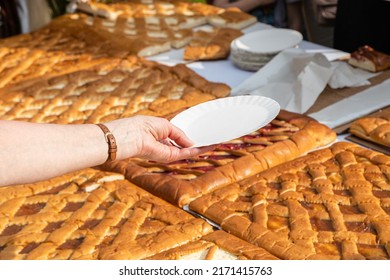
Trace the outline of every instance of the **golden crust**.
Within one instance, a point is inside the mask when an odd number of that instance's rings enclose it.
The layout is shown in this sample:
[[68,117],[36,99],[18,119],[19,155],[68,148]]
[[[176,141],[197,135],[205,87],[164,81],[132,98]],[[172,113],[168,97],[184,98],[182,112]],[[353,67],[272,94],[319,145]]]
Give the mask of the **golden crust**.
[[389,147],[390,147],[390,113],[384,114],[386,115],[375,117],[371,117],[361,118],[353,122],[350,127],[349,131],[356,136],[367,140],[376,143]]
[[32,50],[25,48],[12,48],[2,47],[0,50],[0,57],[2,61],[2,66],[0,70],[0,87],[9,86],[21,81],[24,81],[44,77],[48,78],[93,67],[97,65],[109,62],[109,58],[95,58],[88,54],[68,55],[64,52],[60,51],[51,52],[47,52],[40,50]]
[[386,69],[390,68],[390,55],[383,53],[373,49],[372,47],[366,45],[361,47],[355,51],[351,53],[351,57],[348,61],[348,63],[356,67],[373,72],[377,72],[386,70]]
[[114,37],[110,40],[98,30],[95,30],[82,22],[80,19],[84,16],[80,14],[67,14],[62,16],[58,17],[53,20],[46,26],[36,31],[7,38],[0,40],[0,46],[11,48],[26,48],[32,50],[42,50],[46,52],[54,52],[58,51],[66,53],[68,55],[74,55],[87,54],[96,57],[122,57],[130,54],[126,47],[126,40],[122,40]]
[[192,259],[215,260],[222,260],[226,259],[235,260],[278,260],[278,258],[266,251],[266,250],[253,245],[224,231],[218,230],[204,236],[199,240],[191,242],[186,244],[155,255],[146,259],[161,260],[171,260]]
[[179,244],[186,243],[199,239],[212,231],[211,226],[201,219],[197,219],[178,208],[148,193],[123,179],[123,175],[87,169],[33,184],[0,188],[0,211],[2,217],[0,221],[0,259],[142,259],[172,248]]
[[231,8],[224,10],[224,12],[222,13],[210,15],[207,19],[209,24],[214,26],[217,27],[225,27],[237,29],[242,29],[247,27],[257,22],[257,21],[256,17],[250,14],[241,11],[240,9],[236,8]]
[[327,148],[315,151],[305,156],[278,165],[239,182],[224,187],[201,197],[190,203],[190,209],[217,223],[226,231],[264,249],[282,259],[390,259],[389,244],[390,240],[389,229],[390,224],[389,175],[390,157],[348,142],[338,142]]
[[122,59],[112,59],[86,69],[50,78],[41,78],[18,83],[13,86],[0,90],[0,102],[4,103],[0,107],[1,119],[10,120],[21,120],[45,123],[96,123],[131,116],[139,113],[157,116],[164,116],[184,109],[202,102],[229,95],[230,89],[226,84],[209,82],[184,65],[178,65],[170,67],[161,65],[133,56]]
[[188,45],[184,49],[184,56],[183,56],[185,60],[214,60],[223,59],[227,58],[230,52],[230,45],[233,40],[243,34],[242,32],[236,29],[223,27],[225,28],[220,28],[209,31],[196,31]]

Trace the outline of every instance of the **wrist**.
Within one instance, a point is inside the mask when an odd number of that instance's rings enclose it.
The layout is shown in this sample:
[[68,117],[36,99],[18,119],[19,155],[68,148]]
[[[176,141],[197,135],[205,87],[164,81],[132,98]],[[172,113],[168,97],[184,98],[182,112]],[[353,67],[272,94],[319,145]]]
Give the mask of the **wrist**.
[[130,119],[122,119],[104,123],[103,123],[110,131],[115,138],[117,147],[116,156],[116,160],[125,159],[137,155],[137,148],[138,142],[136,138],[137,133],[135,129],[134,130],[135,125],[131,123]]
[[108,154],[106,162],[111,162],[116,160],[117,156],[117,145],[115,137],[113,134],[105,124],[99,123],[97,124],[96,124],[102,131],[104,135],[104,137],[108,147],[108,151],[107,154]]

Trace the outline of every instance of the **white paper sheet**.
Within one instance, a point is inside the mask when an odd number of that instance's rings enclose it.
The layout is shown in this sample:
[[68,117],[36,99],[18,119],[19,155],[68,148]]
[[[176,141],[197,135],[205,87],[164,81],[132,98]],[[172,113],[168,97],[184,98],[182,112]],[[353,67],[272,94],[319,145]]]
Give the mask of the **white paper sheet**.
[[305,113],[314,103],[327,84],[332,74],[331,64],[325,56],[319,53],[313,54],[307,53],[303,50],[294,48],[282,51],[266,65],[238,86],[232,90],[232,95],[252,94],[264,96],[272,98],[278,102],[283,109],[298,113]]
[[331,128],[334,128],[338,126],[349,122],[355,119],[366,115],[389,105],[390,105],[390,78],[380,84],[367,89],[350,97],[346,98],[323,109],[315,113],[308,115],[320,122],[325,124]]
[[333,73],[328,83],[329,86],[334,89],[346,87],[354,87],[368,85],[371,83],[367,80],[369,79],[380,74],[381,73],[375,73],[369,72],[365,70],[353,67],[347,63],[343,61],[336,61],[332,63]]

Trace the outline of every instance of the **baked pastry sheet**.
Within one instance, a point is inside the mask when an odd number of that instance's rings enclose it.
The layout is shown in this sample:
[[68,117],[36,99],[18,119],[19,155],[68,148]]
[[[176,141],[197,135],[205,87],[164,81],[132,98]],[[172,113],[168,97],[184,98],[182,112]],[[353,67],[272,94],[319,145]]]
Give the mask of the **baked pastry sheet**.
[[[224,9],[215,6],[202,3],[195,3],[183,1],[161,2],[157,1],[147,4],[128,2],[124,2],[113,4],[104,4],[89,1],[88,3],[77,3],[77,10],[92,15],[83,21],[95,29],[105,32],[107,36],[120,36],[128,41],[129,50],[134,54],[147,57],[168,51],[172,48],[181,48],[191,44],[185,49],[184,60],[224,59],[229,54],[231,41],[242,34],[239,30],[258,22],[255,17],[236,8]],[[216,27],[215,29],[234,29],[229,32],[225,30],[216,33],[199,31],[194,29],[205,25]],[[206,36],[209,40],[200,40],[199,36]],[[195,58],[194,51],[195,46],[197,54]],[[213,44],[209,41],[213,38]]]
[[46,260],[59,259],[143,259],[186,243],[196,240],[213,231],[212,227],[202,219],[196,218],[182,210],[152,195],[123,179],[123,175],[98,171],[93,169],[87,169],[34,184],[5,187],[0,189],[0,259],[42,259]]
[[122,59],[111,59],[94,67],[50,78],[42,78],[18,83],[11,87],[0,89],[0,119],[9,120],[31,121],[41,123],[98,123],[139,114],[159,116],[164,116],[212,99],[227,96],[230,92],[230,88],[225,84],[209,82],[181,63],[171,67],[148,61],[136,56],[130,56]]
[[0,47],[0,57],[1,61],[0,72],[0,88],[12,85],[18,82],[40,78],[43,76],[47,78],[77,71],[93,67],[100,64],[106,63],[110,60],[107,58],[95,58],[88,54],[78,54],[72,55],[62,51],[47,52],[39,49],[32,49],[21,47],[14,48]]
[[350,125],[349,132],[358,137],[365,140],[382,145],[383,146],[390,150],[390,108],[379,113],[374,116],[369,116],[357,119]]
[[159,260],[223,260],[278,260],[278,258],[271,254],[266,250],[253,245],[222,230],[218,230],[204,236],[200,239],[174,248],[155,255],[146,259]]
[[131,181],[150,192],[176,205],[182,207],[197,198],[216,189],[243,179],[264,170],[302,155],[312,150],[331,143],[336,137],[335,133],[327,127],[302,115],[281,111],[278,117],[267,126],[249,135],[219,145],[215,150],[191,159],[165,164],[136,159],[131,159],[112,163],[102,166],[103,170],[114,171],[125,175],[127,179]]
[[[156,163],[135,158],[104,165],[99,169],[87,169],[34,184],[0,188],[0,259],[279,259],[390,259],[389,235],[390,231],[390,160],[387,156],[350,143],[337,143],[328,148],[310,152],[334,142],[336,135],[329,128],[305,116],[282,111],[277,118],[264,128],[243,137],[221,144],[213,151],[195,158],[167,164]],[[108,5],[92,2],[89,13],[100,17],[75,14],[59,17],[47,26],[34,32],[0,40],[0,119],[52,123],[97,123],[140,114],[170,118],[182,110],[200,103],[229,95],[231,89],[224,84],[209,82],[182,64],[170,67],[139,57],[174,48],[184,47],[194,35],[192,28],[206,24],[235,28],[236,34],[254,20],[246,14],[199,3],[173,1],[169,3],[156,2],[152,5],[133,3]],[[371,141],[386,141],[388,117],[356,124],[356,131]],[[188,206],[195,216],[180,209]],[[223,230],[215,230],[211,224],[215,224]]]
[[234,183],[203,196],[190,203],[189,208],[220,225],[222,229],[255,245],[262,247],[281,259],[390,259],[390,157],[348,142],[338,142],[328,148],[317,150],[307,155],[266,170],[244,180]]
[[184,49],[183,59],[187,60],[212,60],[225,59],[229,57],[230,51],[230,47],[231,43],[235,38],[239,37],[244,34],[240,30],[232,28],[222,27],[217,29],[207,30],[208,31],[203,30],[195,31],[193,36],[188,45]]

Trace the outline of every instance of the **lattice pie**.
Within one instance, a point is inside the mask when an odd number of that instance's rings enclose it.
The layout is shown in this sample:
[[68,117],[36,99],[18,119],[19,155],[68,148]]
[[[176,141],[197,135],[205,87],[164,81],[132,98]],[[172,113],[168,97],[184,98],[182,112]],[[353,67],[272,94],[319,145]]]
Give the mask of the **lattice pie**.
[[91,55],[87,54],[67,54],[62,51],[58,51],[48,52],[40,49],[16,48],[0,47],[0,57],[1,61],[0,70],[0,87],[8,86],[21,81],[39,78],[43,76],[47,78],[80,70],[92,67],[109,61],[109,58],[95,58]]
[[181,110],[199,103],[228,95],[231,89],[224,84],[209,82],[184,65],[182,64],[170,67],[147,61],[139,57],[131,56],[124,59],[112,59],[95,67],[51,78],[44,78],[38,79],[33,82],[29,81],[19,83],[13,87],[0,90],[0,119],[29,121],[43,123],[98,123],[139,114],[163,116]]
[[80,15],[74,14],[67,14],[54,19],[46,26],[36,31],[15,36],[10,37],[0,40],[0,47],[15,48],[25,48],[31,50],[42,50],[46,52],[52,52],[61,51],[68,55],[89,55],[95,57],[124,57],[130,53],[126,45],[126,40],[112,36],[108,39],[106,35],[92,28],[79,20]]
[[131,159],[112,163],[103,167],[108,170],[112,170],[126,175],[126,178],[152,193],[174,204],[181,206],[187,204],[193,199],[222,186],[229,184],[306,153],[312,149],[331,143],[335,138],[335,133],[327,127],[313,120],[298,114],[282,111],[276,119],[263,128],[251,134],[235,140],[221,144],[214,151],[186,160],[164,164],[137,159]]
[[319,150],[259,173],[247,179],[231,184],[212,193],[199,198],[190,204],[190,208],[220,225],[226,231],[266,250],[282,259],[390,259],[390,157],[347,142],[334,143],[330,148]]
[[208,16],[208,23],[216,27],[225,27],[239,29],[243,29],[257,22],[257,18],[254,16],[244,12],[237,8],[230,8],[225,10],[223,11],[225,12],[211,15]]
[[385,146],[390,147],[390,110],[388,113],[383,115],[379,117],[369,117],[361,118],[353,122],[350,127],[350,132],[355,135],[366,140],[380,144]]
[[105,173],[91,169],[87,169],[35,184],[6,187],[0,189],[0,259],[140,259],[149,257],[172,248],[198,239],[212,231],[212,227],[201,219],[195,217],[146,192],[125,180],[121,174]]

